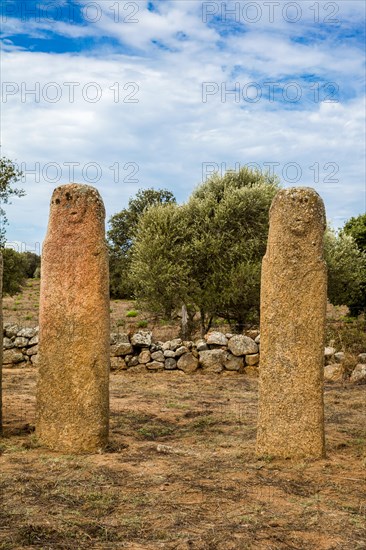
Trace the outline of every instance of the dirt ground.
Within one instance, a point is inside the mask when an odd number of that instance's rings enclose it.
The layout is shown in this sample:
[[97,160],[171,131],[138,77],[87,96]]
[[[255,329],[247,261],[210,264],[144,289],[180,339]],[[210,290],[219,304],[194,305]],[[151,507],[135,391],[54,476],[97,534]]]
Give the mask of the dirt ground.
[[365,440],[366,387],[343,383],[325,387],[327,456],[324,460],[279,461],[269,457],[265,460],[257,460],[254,455],[256,422],[257,380],[243,376],[187,375],[177,372],[142,374],[119,372],[111,375],[111,431],[109,448],[103,453],[85,456],[62,455],[38,446],[34,436],[34,418],[36,370],[4,369],[4,409],[5,433],[0,442],[0,549],[70,549],[265,550],[357,550],[366,548]]

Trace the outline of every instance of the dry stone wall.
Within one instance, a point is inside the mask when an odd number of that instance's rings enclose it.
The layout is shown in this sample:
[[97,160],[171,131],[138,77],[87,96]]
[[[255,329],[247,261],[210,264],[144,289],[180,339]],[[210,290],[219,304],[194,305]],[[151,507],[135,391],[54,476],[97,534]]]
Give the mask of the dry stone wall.
[[[205,338],[194,341],[183,341],[178,338],[167,342],[155,341],[150,331],[140,331],[132,335],[121,333],[112,333],[110,339],[111,370],[125,370],[131,372],[146,372],[170,370],[180,370],[187,374],[198,372],[204,373],[208,372],[221,373],[234,372],[257,376],[260,359],[260,340],[259,331],[252,333],[252,337],[241,335],[224,334],[216,331],[208,333]],[[3,363],[5,368],[17,368],[37,366],[38,362],[38,327],[31,328],[10,324],[4,324],[4,359]],[[345,357],[343,352],[338,352],[333,346],[327,346],[324,351],[324,377],[326,381],[341,381],[344,377],[345,370],[343,364]],[[350,380],[356,383],[366,383],[366,352],[358,355],[358,360]]]

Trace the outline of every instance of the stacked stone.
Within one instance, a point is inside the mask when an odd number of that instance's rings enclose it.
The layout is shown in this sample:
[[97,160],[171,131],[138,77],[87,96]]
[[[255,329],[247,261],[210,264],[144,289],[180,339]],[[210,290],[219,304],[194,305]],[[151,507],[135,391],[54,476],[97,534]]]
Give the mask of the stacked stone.
[[4,333],[3,346],[3,365],[6,367],[15,366],[18,368],[25,367],[29,367],[38,363],[38,334],[39,328],[37,327],[32,328],[24,327],[23,328],[16,324],[5,324],[3,332]]

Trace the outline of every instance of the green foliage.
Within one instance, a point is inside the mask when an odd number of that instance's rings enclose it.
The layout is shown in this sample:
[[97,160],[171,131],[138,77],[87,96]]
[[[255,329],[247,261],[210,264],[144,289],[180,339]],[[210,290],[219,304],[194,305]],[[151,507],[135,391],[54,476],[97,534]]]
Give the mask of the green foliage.
[[3,262],[4,267],[3,270],[3,293],[13,295],[19,292],[24,284],[26,277],[27,261],[25,256],[23,253],[19,253],[12,249],[6,248],[2,250]]
[[328,297],[330,302],[334,305],[347,305],[350,309],[353,316],[365,309],[366,305],[365,288],[366,290],[366,254],[359,249],[354,239],[343,231],[337,234],[332,230],[328,228],[325,234],[324,244],[325,252],[325,257],[328,269]]
[[5,210],[2,205],[10,203],[10,198],[13,196],[21,197],[25,195],[25,190],[13,187],[21,178],[22,174],[11,160],[1,156],[0,161],[0,248],[4,247],[6,240],[6,232],[5,227],[8,223]]
[[268,228],[268,215],[271,202],[278,188],[278,180],[268,175],[243,168],[237,173],[230,172],[221,177],[216,175],[196,189],[187,203],[180,207],[173,204],[152,207],[141,217],[133,250],[131,271],[137,297],[151,309],[169,317],[174,309],[185,304],[191,321],[196,311],[200,312],[202,334],[209,329],[215,316],[221,315],[242,330],[244,323],[258,318],[259,300],[260,261],[265,251]]
[[140,321],[139,321],[137,325],[139,329],[140,328],[146,328],[148,325],[148,321],[146,320],[142,320]]
[[342,231],[347,235],[351,236],[360,250],[366,253],[366,213],[355,217],[350,218],[345,224]]
[[135,310],[131,310],[126,313],[126,317],[132,317],[130,318],[138,316],[139,312]]
[[34,253],[28,251],[23,253],[26,261],[26,273],[25,273],[27,278],[39,278],[40,271],[41,257],[38,255]]
[[136,231],[139,220],[144,211],[153,205],[175,203],[175,199],[172,193],[165,189],[160,189],[156,190],[151,188],[149,189],[140,189],[137,193],[135,197],[129,200],[128,207],[124,209],[110,218],[109,223],[110,228],[108,232],[110,265],[110,286],[111,296],[117,298],[131,298],[133,294],[133,288],[129,276],[131,260],[130,254]]

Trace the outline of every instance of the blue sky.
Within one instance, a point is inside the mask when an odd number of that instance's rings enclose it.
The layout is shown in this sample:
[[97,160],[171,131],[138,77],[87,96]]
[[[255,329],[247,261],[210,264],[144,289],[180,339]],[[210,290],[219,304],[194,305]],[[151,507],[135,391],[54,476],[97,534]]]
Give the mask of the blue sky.
[[342,226],[347,218],[365,212],[365,4],[362,0],[277,2],[202,2],[198,0],[115,1],[58,0],[38,2],[31,0],[3,0],[1,5],[2,47],[1,132],[2,154],[16,161],[25,173],[23,185],[28,195],[7,207],[9,220],[8,239],[30,249],[43,240],[47,224],[49,200],[54,187],[71,180],[94,185],[101,191],[109,216],[125,207],[129,199],[139,188],[164,187],[173,191],[180,202],[186,200],[193,189],[214,170],[223,171],[247,164],[278,173],[283,186],[304,185],[315,187],[324,199],[328,218],[334,227]]

